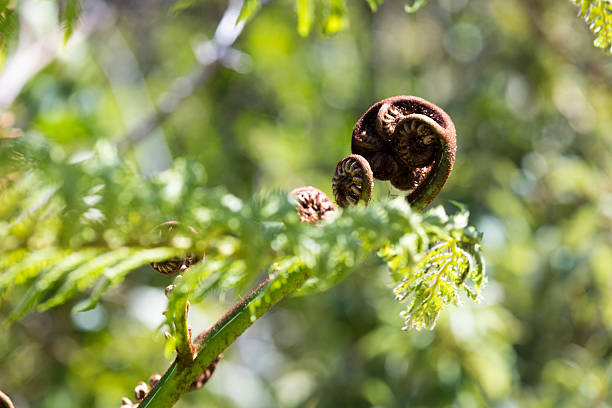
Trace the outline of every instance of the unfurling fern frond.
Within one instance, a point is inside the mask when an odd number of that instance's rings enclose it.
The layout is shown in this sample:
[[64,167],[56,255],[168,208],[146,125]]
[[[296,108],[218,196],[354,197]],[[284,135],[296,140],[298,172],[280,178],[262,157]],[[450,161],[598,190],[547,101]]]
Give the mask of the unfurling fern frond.
[[[400,301],[409,301],[407,326],[419,328],[431,328],[444,305],[457,304],[460,291],[475,299],[485,279],[478,248],[480,236],[467,226],[467,213],[461,212],[449,218],[440,207],[420,215],[402,199],[378,202],[366,207],[352,207],[322,220],[315,226],[301,223],[292,199],[286,193],[268,194],[244,201],[222,189],[203,187],[204,174],[200,164],[183,161],[153,179],[145,179],[118,158],[117,153],[104,141],[84,160],[61,160],[48,155],[56,147],[28,138],[0,145],[0,174],[5,174],[0,193],[0,306],[9,310],[7,322],[18,320],[33,310],[43,311],[66,302],[84,292],[90,291],[85,309],[93,307],[110,287],[120,284],[129,272],[143,265],[189,254],[205,254],[205,260],[189,267],[170,295],[167,323],[172,329],[175,317],[184,315],[184,300],[199,301],[213,289],[225,291],[250,285],[266,270],[271,274],[271,287],[286,278],[285,274],[298,268],[306,279],[298,292],[303,293],[325,290],[340,281],[376,253],[388,264],[397,286],[395,292]],[[175,228],[167,234],[160,234],[158,224],[178,220],[190,228]]]
[[595,47],[603,49],[612,54],[612,0],[572,0],[575,5],[579,7],[579,14],[584,20],[595,37],[594,42]]

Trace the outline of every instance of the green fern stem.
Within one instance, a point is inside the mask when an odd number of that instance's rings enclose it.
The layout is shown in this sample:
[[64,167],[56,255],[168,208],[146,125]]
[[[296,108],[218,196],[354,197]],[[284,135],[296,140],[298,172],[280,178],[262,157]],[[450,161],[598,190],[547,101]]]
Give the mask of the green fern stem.
[[301,286],[309,277],[308,269],[301,264],[293,262],[283,273],[278,273],[263,282],[208,330],[197,337],[195,343],[197,353],[192,362],[176,359],[169,368],[159,382],[139,405],[140,408],[167,408],[172,406],[180,399],[181,395],[188,391],[191,384],[215,359],[222,352],[228,347],[249,327],[275,304]]

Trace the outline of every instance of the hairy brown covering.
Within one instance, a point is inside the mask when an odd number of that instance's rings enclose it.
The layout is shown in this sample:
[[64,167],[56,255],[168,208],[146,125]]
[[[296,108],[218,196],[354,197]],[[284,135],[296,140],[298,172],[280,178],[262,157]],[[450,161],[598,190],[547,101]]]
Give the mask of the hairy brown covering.
[[360,201],[364,201],[367,205],[371,199],[373,187],[373,175],[369,164],[366,159],[359,155],[353,154],[342,159],[337,165],[332,181],[332,188],[335,200],[338,206],[343,207],[350,205],[355,205]]
[[332,213],[336,211],[334,204],[328,196],[320,190],[314,187],[308,186],[295,189],[290,194],[296,197],[298,214],[302,222],[314,223],[328,216]]
[[419,201],[426,206],[439,192],[449,176],[453,166],[456,154],[456,131],[451,118],[438,106],[421,98],[413,96],[395,96],[378,102],[369,108],[356,124],[353,130],[351,148],[353,153],[363,156],[369,163],[375,178],[381,180],[389,180],[394,187],[404,190],[412,190],[407,197],[409,202]]

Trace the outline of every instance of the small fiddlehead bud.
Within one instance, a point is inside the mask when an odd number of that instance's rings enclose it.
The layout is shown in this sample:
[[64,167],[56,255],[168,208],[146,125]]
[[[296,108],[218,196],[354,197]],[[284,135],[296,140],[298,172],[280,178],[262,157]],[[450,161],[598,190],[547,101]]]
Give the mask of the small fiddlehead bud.
[[[204,258],[200,259],[194,254],[188,254],[183,258],[176,257],[160,262],[153,262],[149,265],[158,272],[167,275],[172,275],[184,271],[191,266]],[[157,226],[159,230],[160,237],[162,237],[166,234],[171,233],[174,229],[180,227],[181,223],[177,221],[169,221]],[[188,225],[187,228],[191,234],[197,235],[197,231]]]
[[297,209],[300,220],[307,223],[314,223],[325,218],[337,210],[328,196],[320,190],[314,187],[308,186],[304,187],[298,188],[290,192],[290,195],[295,197],[297,201]]
[[370,164],[374,178],[381,180],[389,180],[393,186],[402,190],[410,190],[406,197],[413,207],[420,210],[426,207],[442,189],[452,170],[456,154],[456,131],[451,118],[439,107],[421,98],[410,96],[395,96],[378,102],[368,109],[356,124],[353,131],[351,148],[353,153],[363,156]]
[[332,181],[332,188],[335,200],[338,206],[343,207],[350,205],[356,205],[361,199],[367,205],[371,199],[373,187],[373,175],[369,164],[366,159],[359,155],[353,154],[342,159],[337,165]]

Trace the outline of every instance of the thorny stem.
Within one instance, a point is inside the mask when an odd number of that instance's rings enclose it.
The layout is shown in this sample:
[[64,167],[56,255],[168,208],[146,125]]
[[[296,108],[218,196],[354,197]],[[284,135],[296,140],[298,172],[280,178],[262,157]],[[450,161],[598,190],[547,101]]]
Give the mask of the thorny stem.
[[236,305],[212,327],[199,335],[195,341],[197,353],[193,362],[176,359],[172,364],[158,383],[140,404],[138,408],[167,408],[172,406],[178,401],[182,394],[189,390],[190,385],[201,372],[213,362],[218,355],[230,345],[249,327],[268,310],[286,296],[303,284],[309,276],[307,267],[296,267],[267,279]]

